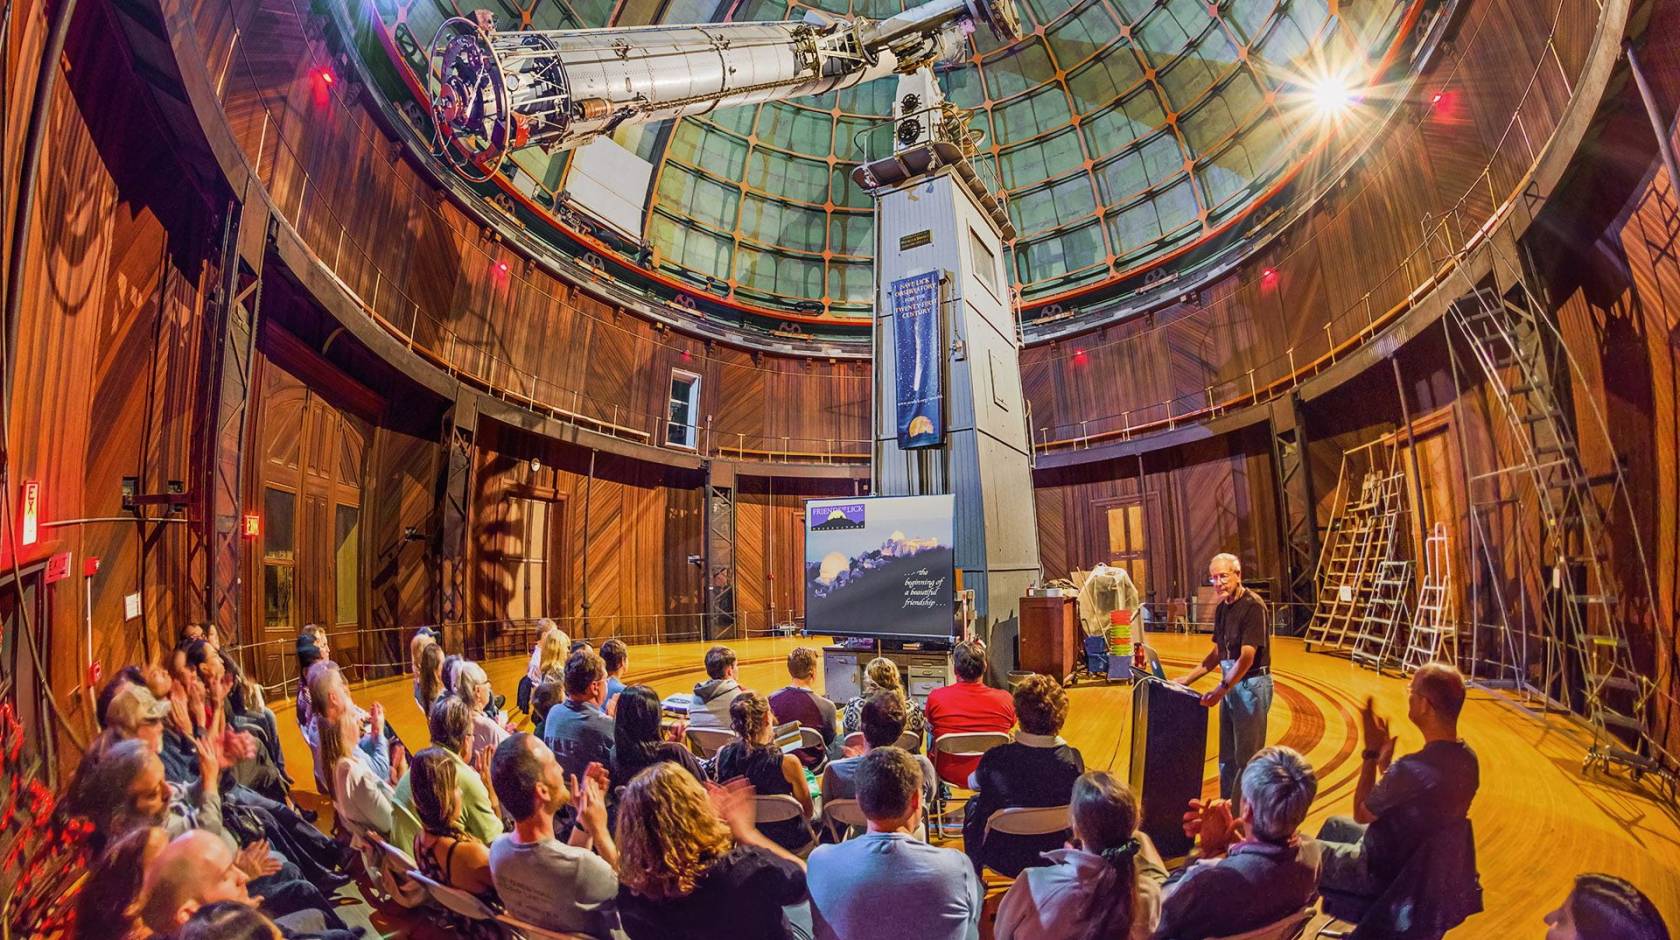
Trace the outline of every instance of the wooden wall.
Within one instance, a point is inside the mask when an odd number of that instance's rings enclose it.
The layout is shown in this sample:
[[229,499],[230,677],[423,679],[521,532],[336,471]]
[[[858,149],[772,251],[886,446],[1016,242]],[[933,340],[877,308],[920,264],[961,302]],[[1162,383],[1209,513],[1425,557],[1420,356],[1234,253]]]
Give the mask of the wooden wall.
[[[39,567],[54,555],[69,553],[68,577],[42,588],[33,623],[50,676],[45,684],[58,703],[69,728],[42,718],[37,732],[57,727],[57,735],[30,736],[30,750],[55,744],[58,768],[70,766],[95,725],[85,693],[87,663],[101,664],[107,673],[172,643],[181,624],[204,616],[200,565],[205,547],[185,520],[204,518],[204,492],[193,468],[201,465],[205,426],[201,423],[208,298],[218,276],[213,260],[220,231],[208,197],[184,184],[185,173],[171,151],[169,129],[159,124],[125,59],[107,47],[117,28],[104,4],[78,7],[52,107],[35,208],[35,234],[24,261],[15,389],[10,415],[8,499],[15,512],[24,480],[40,484],[40,540],[11,557],[8,540],[0,540],[0,580],[9,584],[14,560],[24,569],[26,583],[40,585]],[[21,140],[45,27],[39,5],[18,4],[7,54],[7,125],[4,137],[6,232],[16,203]],[[163,493],[171,479],[187,485],[191,505],[167,522],[147,524],[121,520],[121,479],[136,476],[142,493]],[[40,700],[23,701],[40,686],[12,633],[4,647],[15,655],[0,667],[20,683],[18,697],[26,719],[40,718]],[[124,596],[141,595],[140,617],[124,618]],[[82,567],[88,558],[100,559],[98,574],[85,580]],[[77,518],[101,521],[46,527]]]

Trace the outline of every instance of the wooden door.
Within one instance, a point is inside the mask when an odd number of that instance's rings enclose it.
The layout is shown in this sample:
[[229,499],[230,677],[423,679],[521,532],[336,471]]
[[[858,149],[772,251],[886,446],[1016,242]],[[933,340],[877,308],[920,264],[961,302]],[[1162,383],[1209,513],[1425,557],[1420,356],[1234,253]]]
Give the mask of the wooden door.
[[804,570],[805,532],[802,508],[776,510],[773,519],[774,544],[772,550],[770,598],[775,622],[801,622],[804,615]]

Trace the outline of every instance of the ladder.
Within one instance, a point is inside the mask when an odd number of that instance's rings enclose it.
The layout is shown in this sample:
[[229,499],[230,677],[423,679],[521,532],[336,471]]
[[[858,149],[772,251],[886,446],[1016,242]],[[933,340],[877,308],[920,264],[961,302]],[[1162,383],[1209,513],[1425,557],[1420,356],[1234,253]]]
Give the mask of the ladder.
[[1401,667],[1403,673],[1409,675],[1426,663],[1440,660],[1455,665],[1458,657],[1458,635],[1456,627],[1449,622],[1446,615],[1451,584],[1451,570],[1447,524],[1437,521],[1426,540],[1424,573],[1419,588],[1418,605],[1408,634],[1407,647],[1402,658]]
[[[1554,376],[1560,369],[1578,371],[1551,322],[1536,314],[1538,304],[1519,275],[1522,303],[1480,287],[1450,306],[1449,315],[1484,375],[1498,410],[1508,425],[1515,452],[1499,469],[1472,478],[1472,486],[1497,478],[1517,491],[1517,502],[1532,505],[1538,516],[1538,559],[1546,567],[1554,601],[1540,605],[1540,628],[1548,674],[1553,663],[1568,668],[1564,648],[1573,651],[1580,668],[1581,704],[1594,734],[1584,762],[1584,769],[1626,767],[1636,776],[1655,772],[1673,785],[1676,757],[1666,751],[1650,726],[1657,686],[1636,666],[1624,622],[1627,612],[1610,567],[1610,519],[1594,490],[1611,489],[1610,499],[1626,499],[1625,482],[1619,463],[1608,477],[1589,478],[1581,457],[1571,419],[1555,395]],[[1553,685],[1568,695],[1569,677],[1547,675],[1540,692],[1550,697]],[[1634,532],[1632,542],[1639,566],[1644,567],[1643,551]],[[1649,593],[1648,570],[1640,572]],[[1506,647],[1517,645],[1507,635]]]
[[1412,580],[1412,563],[1408,561],[1382,560],[1378,565],[1372,593],[1351,648],[1351,659],[1357,664],[1368,666],[1381,673],[1386,664],[1400,662],[1392,653],[1401,625],[1409,613],[1407,596]]
[[1309,651],[1316,645],[1336,649],[1347,648],[1349,630],[1363,622],[1374,598],[1379,564],[1393,559],[1404,482],[1402,474],[1385,468],[1373,468],[1363,477],[1358,498],[1344,504],[1332,520],[1327,535],[1313,618],[1304,637]]

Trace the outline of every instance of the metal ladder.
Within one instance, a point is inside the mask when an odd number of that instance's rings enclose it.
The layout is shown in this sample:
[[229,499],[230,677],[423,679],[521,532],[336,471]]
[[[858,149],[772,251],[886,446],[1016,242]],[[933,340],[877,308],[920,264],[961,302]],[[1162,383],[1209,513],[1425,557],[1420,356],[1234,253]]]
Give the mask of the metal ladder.
[[1424,574],[1419,586],[1418,604],[1408,635],[1407,646],[1401,661],[1402,673],[1409,675],[1428,662],[1441,661],[1456,665],[1458,654],[1458,635],[1456,627],[1448,620],[1446,613],[1450,601],[1451,573],[1448,530],[1445,523],[1437,521],[1426,540]]
[[1384,560],[1379,563],[1369,602],[1352,645],[1351,660],[1381,672],[1390,662],[1398,665],[1399,660],[1391,654],[1402,623],[1409,613],[1407,594],[1412,582],[1412,563],[1408,561]]
[[1396,544],[1396,521],[1401,508],[1402,474],[1384,469],[1373,469],[1363,478],[1358,499],[1344,504],[1330,524],[1313,617],[1305,636],[1306,647],[1347,648],[1349,631],[1363,621],[1375,596],[1375,581],[1380,563],[1392,560]]
[[[1549,566],[1552,591],[1562,602],[1541,604],[1541,633],[1548,647],[1572,646],[1580,664],[1584,709],[1593,731],[1593,742],[1584,760],[1584,769],[1626,767],[1636,776],[1657,772],[1673,787],[1676,762],[1653,734],[1649,720],[1657,687],[1635,665],[1623,619],[1624,605],[1609,571],[1609,520],[1593,489],[1612,486],[1612,498],[1626,498],[1625,483],[1619,464],[1609,480],[1588,478],[1569,418],[1555,396],[1549,351],[1566,360],[1569,354],[1554,326],[1534,312],[1539,306],[1519,276],[1522,304],[1480,287],[1451,306],[1449,315],[1485,376],[1517,449],[1514,463],[1472,478],[1472,486],[1503,476],[1519,490],[1518,506],[1528,498],[1540,515],[1536,557]],[[1547,666],[1567,663],[1562,649],[1544,649]],[[1645,557],[1634,532],[1634,546],[1642,569]],[[1549,697],[1553,676],[1546,676],[1540,691]],[[1641,573],[1649,592],[1648,570]],[[1566,695],[1568,682],[1557,676]]]

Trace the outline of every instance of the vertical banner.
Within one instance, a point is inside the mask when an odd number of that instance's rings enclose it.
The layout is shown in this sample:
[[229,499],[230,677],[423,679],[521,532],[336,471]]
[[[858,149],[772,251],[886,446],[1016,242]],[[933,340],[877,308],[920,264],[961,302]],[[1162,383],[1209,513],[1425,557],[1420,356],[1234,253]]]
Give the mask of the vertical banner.
[[896,424],[898,443],[904,449],[936,447],[944,442],[943,377],[944,361],[939,300],[940,272],[934,271],[893,281],[891,287],[894,321],[895,358],[897,379]]

